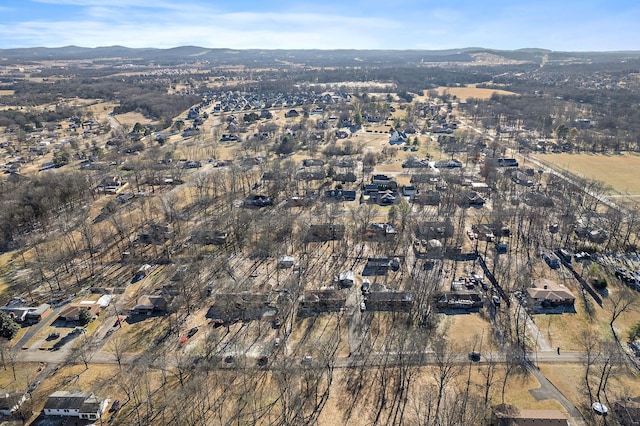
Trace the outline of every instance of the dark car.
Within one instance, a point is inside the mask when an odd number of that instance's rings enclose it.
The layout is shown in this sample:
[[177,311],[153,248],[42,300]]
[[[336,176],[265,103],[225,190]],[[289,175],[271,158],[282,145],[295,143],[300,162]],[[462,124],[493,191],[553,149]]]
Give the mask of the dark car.
[[119,400],[115,400],[111,406],[109,410],[109,412],[114,412],[118,410],[120,403],[120,401]]
[[473,351],[468,354],[469,358],[472,362],[479,362],[481,357],[480,353],[476,351]]
[[197,327],[193,327],[188,331],[187,336],[189,338],[195,335],[199,330],[199,328]]

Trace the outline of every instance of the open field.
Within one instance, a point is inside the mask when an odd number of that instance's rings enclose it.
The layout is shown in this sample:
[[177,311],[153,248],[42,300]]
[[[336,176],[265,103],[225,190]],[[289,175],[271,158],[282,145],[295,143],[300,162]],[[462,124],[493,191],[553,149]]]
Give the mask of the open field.
[[151,120],[145,117],[143,114],[135,112],[130,112],[125,114],[119,114],[114,116],[121,125],[126,125],[132,128],[137,122],[143,125],[150,124],[157,124],[157,122]]
[[640,167],[640,155],[628,153],[613,155],[579,154],[559,153],[557,154],[534,154],[534,158],[544,162],[559,170],[567,170],[571,173],[602,182],[611,188],[610,194],[627,194],[640,201],[640,179],[638,179],[638,171]]
[[472,85],[465,87],[438,87],[437,90],[440,95],[447,93],[460,99],[465,100],[469,98],[484,99],[489,99],[494,93],[500,95],[517,95],[516,93],[504,90],[489,89],[483,88],[477,88]]
[[[540,369],[549,380],[571,401],[580,408],[581,405],[589,402],[588,398],[585,393],[584,376],[584,367],[579,365],[571,364],[541,364]],[[619,398],[624,398],[637,395],[637,387],[640,377],[637,372],[616,372],[611,374],[606,397],[612,402]],[[595,380],[595,385],[597,389],[597,380]]]
[[15,91],[13,90],[4,89],[0,89],[0,96],[13,96],[15,93]]

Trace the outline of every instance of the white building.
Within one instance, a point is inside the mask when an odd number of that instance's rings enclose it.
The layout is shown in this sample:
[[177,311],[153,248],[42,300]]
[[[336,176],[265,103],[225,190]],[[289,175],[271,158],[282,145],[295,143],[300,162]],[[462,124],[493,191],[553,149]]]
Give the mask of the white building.
[[77,417],[81,419],[96,420],[100,418],[106,407],[108,400],[101,400],[94,394],[90,392],[84,392],[80,390],[73,390],[69,391],[57,391],[50,395],[44,407],[44,414],[48,416],[54,416]]

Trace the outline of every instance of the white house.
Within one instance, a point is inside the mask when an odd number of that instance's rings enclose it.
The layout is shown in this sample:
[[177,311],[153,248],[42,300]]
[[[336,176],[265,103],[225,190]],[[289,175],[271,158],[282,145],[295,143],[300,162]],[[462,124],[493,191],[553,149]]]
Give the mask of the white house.
[[389,142],[391,145],[398,144],[406,143],[408,141],[408,137],[407,136],[404,132],[400,132],[394,129],[393,128],[390,132],[390,138]]
[[11,416],[14,412],[18,410],[22,404],[27,398],[27,394],[23,392],[19,392],[15,392],[0,394],[0,415],[5,416]]
[[48,416],[54,416],[77,417],[81,419],[96,420],[100,418],[106,407],[109,401],[107,399],[101,400],[94,394],[90,392],[84,392],[80,390],[72,390],[70,391],[57,391],[50,395],[44,407],[44,414]]

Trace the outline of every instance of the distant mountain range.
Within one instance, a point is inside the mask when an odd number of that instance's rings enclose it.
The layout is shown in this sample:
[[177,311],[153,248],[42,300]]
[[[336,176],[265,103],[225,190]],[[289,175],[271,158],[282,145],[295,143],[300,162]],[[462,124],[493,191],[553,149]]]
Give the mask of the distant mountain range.
[[558,52],[544,49],[530,48],[514,50],[497,50],[474,47],[469,48],[438,50],[320,50],[316,49],[304,50],[273,50],[253,49],[239,50],[218,48],[214,49],[195,46],[185,46],[167,49],[145,48],[130,48],[119,46],[88,48],[73,46],[55,48],[36,47],[32,48],[0,49],[0,62],[24,62],[50,60],[88,60],[117,59],[133,63],[152,63],[171,65],[187,62],[206,62],[216,65],[281,66],[286,63],[307,66],[387,66],[426,63],[486,63],[489,57],[493,63],[518,61],[538,64],[551,61],[566,62],[607,62],[640,59],[640,51],[598,52]]

